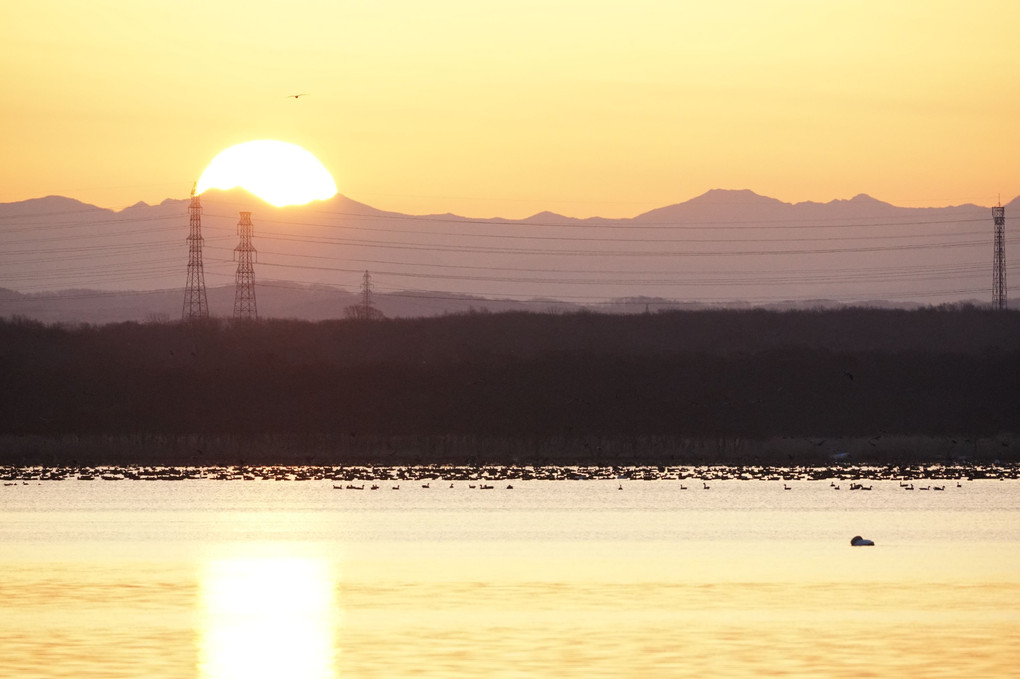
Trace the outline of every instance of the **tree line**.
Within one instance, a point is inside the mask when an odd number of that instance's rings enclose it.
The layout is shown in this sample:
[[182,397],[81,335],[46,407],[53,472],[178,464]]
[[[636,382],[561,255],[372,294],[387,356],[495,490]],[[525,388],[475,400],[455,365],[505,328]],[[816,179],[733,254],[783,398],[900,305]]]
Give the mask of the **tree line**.
[[531,453],[585,456],[599,446],[652,447],[667,457],[697,441],[743,441],[812,440],[822,452],[835,450],[821,440],[887,440],[932,436],[947,440],[999,437],[1011,441],[1020,426],[1020,314],[964,307],[912,311],[860,310],[775,312],[721,310],[632,315],[503,313],[460,315],[426,319],[228,322],[54,326],[18,319],[0,320],[0,378],[5,396],[0,421],[8,457],[18,454],[16,441],[201,441],[190,450],[213,449],[229,440],[231,456],[255,445],[299,458],[302,450],[355,452],[361,460],[397,455],[430,462],[454,449],[462,456],[481,445],[517,457]]

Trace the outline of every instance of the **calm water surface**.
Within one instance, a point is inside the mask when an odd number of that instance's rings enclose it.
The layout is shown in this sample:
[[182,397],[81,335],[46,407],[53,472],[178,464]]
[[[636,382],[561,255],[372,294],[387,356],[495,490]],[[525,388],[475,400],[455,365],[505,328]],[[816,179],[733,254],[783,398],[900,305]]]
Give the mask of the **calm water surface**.
[[[946,491],[903,491],[895,481],[875,481],[871,492],[834,491],[827,481],[799,482],[716,481],[705,491],[700,482],[646,481],[552,481],[497,482],[494,490],[469,489],[465,482],[382,484],[378,491],[333,490],[331,481],[64,481],[0,487],[0,675],[15,677],[175,677],[232,678],[636,676],[1020,677],[1020,481],[947,482]],[[876,541],[875,548],[850,548],[848,539],[857,533]]]

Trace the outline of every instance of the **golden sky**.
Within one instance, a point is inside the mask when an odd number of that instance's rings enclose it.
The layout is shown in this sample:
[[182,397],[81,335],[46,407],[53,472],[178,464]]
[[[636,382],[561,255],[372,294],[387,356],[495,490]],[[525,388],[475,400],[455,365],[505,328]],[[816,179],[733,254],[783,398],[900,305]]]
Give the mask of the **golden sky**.
[[787,201],[826,201],[864,193],[902,206],[1008,202],[1020,189],[1020,3],[1013,0],[828,0],[618,0],[338,0],[238,1],[34,0],[4,3],[0,34],[2,203],[58,193],[110,208],[185,196],[208,162],[223,148],[255,138],[281,139],[308,148],[334,174],[340,193],[377,207],[410,213],[453,212],[470,216],[523,217],[545,209],[573,216],[623,217],[691,198],[711,188],[748,189]]

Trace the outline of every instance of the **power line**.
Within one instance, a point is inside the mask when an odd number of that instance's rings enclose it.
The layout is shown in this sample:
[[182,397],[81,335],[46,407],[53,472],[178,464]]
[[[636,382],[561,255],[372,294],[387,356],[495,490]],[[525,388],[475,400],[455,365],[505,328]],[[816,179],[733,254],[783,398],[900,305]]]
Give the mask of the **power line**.
[[386,249],[420,251],[460,253],[480,253],[510,255],[603,257],[705,257],[728,256],[792,255],[850,253],[861,253],[980,246],[984,241],[973,240],[942,243],[925,243],[863,247],[771,250],[711,250],[699,251],[659,250],[655,251],[639,250],[563,250],[516,248],[491,248],[479,246],[436,245],[418,242],[390,243],[383,241],[339,238],[300,238],[283,235],[276,232],[268,232],[264,237],[271,240],[312,244],[358,246]]
[[[685,244],[698,243],[776,243],[848,241],[861,240],[890,240],[914,238],[940,238],[983,235],[983,230],[978,230],[915,234],[898,234],[810,237],[764,238],[741,238],[737,241],[723,238],[640,238],[636,237],[620,238],[554,236],[512,234],[463,234],[444,232],[431,232],[424,234],[420,232],[387,230],[359,229],[355,227],[350,230],[380,231],[433,237],[437,236],[467,238],[575,242],[620,243],[681,243]],[[286,236],[290,234],[270,231],[265,234],[280,236]]]
[[[608,219],[595,218],[580,220],[564,217],[574,223],[533,221],[527,218],[519,220],[501,219],[479,219],[454,216],[426,215],[422,216],[393,213],[368,214],[338,211],[319,211],[314,213],[332,216],[371,220],[402,221],[420,223],[438,223],[493,227],[510,227],[520,228],[533,227],[575,229],[621,229],[626,230],[649,229],[704,230],[732,229],[737,230],[831,228],[854,228],[916,226],[983,222],[974,210],[975,217],[941,219],[937,220],[903,216],[905,221],[892,221],[879,217],[813,217],[741,220],[652,222],[633,219]],[[289,220],[260,219],[265,222],[298,226],[353,229],[377,231],[404,232],[400,230],[368,227],[356,227],[343,224]],[[210,213],[211,216],[229,219],[229,216]],[[855,219],[866,223],[851,223]],[[824,222],[844,222],[828,224]]]
[[[840,302],[864,301],[869,299],[910,300],[915,298],[938,297],[969,294],[978,294],[984,292],[984,288],[962,288],[950,290],[941,290],[912,293],[873,293],[853,295],[795,296],[767,297],[703,296],[689,300],[661,300],[662,305],[673,305],[677,306],[708,301],[715,302],[745,301],[750,303],[771,302],[807,302],[819,299]],[[418,292],[394,288],[394,292],[383,293],[388,296],[421,299],[449,300],[465,302],[482,302],[487,300],[503,302],[515,302],[523,304],[550,304],[565,303],[569,300],[611,303],[626,303],[626,299],[587,295],[557,295],[555,299],[537,298],[526,299],[501,297],[504,293],[488,293],[472,292],[459,295],[435,293],[428,291]]]
[[[498,271],[525,273],[634,275],[673,275],[677,273],[675,268],[667,270],[633,269],[622,270],[601,268],[597,269],[575,269],[559,267],[553,268],[464,265],[458,264],[443,264],[431,262],[372,259],[318,255],[262,250],[263,254],[276,255],[281,257],[333,261],[340,259],[346,262],[377,265],[390,265],[459,270]],[[926,264],[916,265],[899,265],[891,267],[829,267],[818,269],[797,269],[783,268],[783,274],[808,274],[815,273],[838,274],[849,274],[860,273],[865,276],[874,273],[920,270],[944,270],[949,271],[958,267],[984,271],[985,264],[976,261],[937,265]],[[712,274],[729,276],[760,273],[764,274],[775,273],[774,271],[749,269],[743,267],[739,269],[712,269]],[[213,247],[209,249],[227,250],[225,248]]]
[[[935,270],[920,275],[916,272],[892,273],[882,276],[864,274],[857,276],[838,275],[790,276],[778,271],[775,275],[762,275],[744,278],[724,277],[705,279],[678,278],[662,279],[570,278],[541,278],[439,274],[377,270],[377,274],[395,277],[432,280],[479,281],[527,284],[570,285],[628,285],[689,287],[694,286],[712,286],[717,287],[770,284],[835,283],[850,279],[869,282],[946,280],[945,274]],[[338,267],[326,267],[282,264],[262,261],[262,265],[271,267],[343,273],[358,273],[361,269]],[[954,278],[972,278],[983,274],[978,268],[952,272],[971,274]],[[719,276],[715,271],[710,275]]]
[[[4,225],[2,233],[18,233],[28,231],[36,232],[49,230],[88,227],[93,227],[98,225],[121,224],[130,224],[160,221],[180,220],[184,214],[170,214],[124,219],[77,220],[62,222],[48,222],[44,224],[29,224],[11,227]],[[10,217],[0,215],[0,219],[5,219]]]
[[[166,233],[166,228],[161,228],[153,229],[152,228],[117,232],[109,232],[88,234],[66,235],[60,235],[60,241],[105,238],[119,238],[132,235],[151,233]],[[37,238],[29,238],[17,240],[9,240],[4,242],[5,246],[29,244],[44,242],[51,242],[53,236],[45,236]]]

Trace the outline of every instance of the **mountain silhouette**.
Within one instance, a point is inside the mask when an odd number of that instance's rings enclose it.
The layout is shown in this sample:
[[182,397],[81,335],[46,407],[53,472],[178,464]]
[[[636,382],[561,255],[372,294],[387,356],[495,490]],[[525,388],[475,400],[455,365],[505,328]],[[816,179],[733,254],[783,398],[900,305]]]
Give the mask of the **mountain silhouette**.
[[[513,299],[539,309],[568,309],[626,300],[625,309],[644,299],[639,309],[726,305],[989,302],[991,285],[992,220],[990,207],[969,205],[935,208],[901,208],[863,194],[827,202],[788,203],[747,190],[712,190],[694,198],[623,219],[579,219],[544,211],[523,219],[474,219],[453,214],[411,215],[381,210],[342,195],[305,205],[276,208],[241,189],[207,191],[201,196],[206,285],[227,290],[212,313],[229,316],[239,211],[251,211],[256,251],[256,288],[267,300],[282,290],[334,290],[338,308],[317,310],[318,317],[340,314],[347,295],[358,296],[364,272],[370,270],[377,299],[389,299],[401,313],[435,314],[472,308],[503,309]],[[139,202],[118,212],[58,195],[0,205],[0,287],[18,294],[0,296],[0,315],[39,314],[47,299],[69,299],[68,290],[75,290],[82,309],[89,305],[83,291],[163,294],[168,301],[182,296],[188,258],[189,199],[168,199],[155,206]],[[1007,228],[1020,207],[1020,197],[1006,204]],[[1015,270],[1019,251],[1007,244],[1007,267]],[[161,302],[160,313],[178,317],[177,305]],[[281,303],[279,314],[302,305]]]

